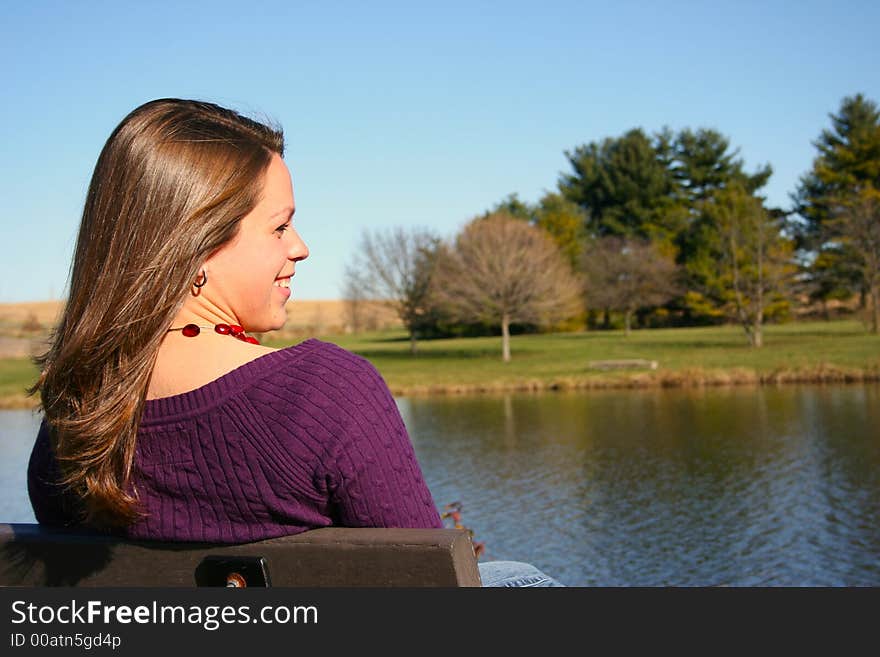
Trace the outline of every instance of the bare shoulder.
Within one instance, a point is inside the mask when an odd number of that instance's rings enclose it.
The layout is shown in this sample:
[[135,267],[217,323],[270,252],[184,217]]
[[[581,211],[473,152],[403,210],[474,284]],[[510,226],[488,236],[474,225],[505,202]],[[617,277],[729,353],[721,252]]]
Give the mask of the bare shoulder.
[[153,399],[171,396],[191,391],[201,387],[250,362],[278,350],[266,346],[226,340],[222,341],[210,340],[198,344],[175,342],[167,342],[160,348],[148,388],[147,399]]

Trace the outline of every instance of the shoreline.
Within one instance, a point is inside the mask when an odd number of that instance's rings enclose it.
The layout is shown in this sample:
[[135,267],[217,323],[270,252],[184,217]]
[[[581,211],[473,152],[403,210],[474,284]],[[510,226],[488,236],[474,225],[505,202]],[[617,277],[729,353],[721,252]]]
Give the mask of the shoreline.
[[[783,370],[762,373],[745,369],[723,370],[703,370],[699,369],[658,372],[624,374],[616,376],[601,376],[544,380],[537,379],[473,384],[447,384],[401,385],[390,383],[389,388],[394,397],[464,396],[469,395],[554,392],[602,390],[631,390],[784,385],[871,384],[880,382],[880,369],[855,369],[824,365],[813,369]],[[0,410],[36,410],[37,404],[36,399],[23,394],[0,396]]]
[[529,380],[480,384],[456,384],[404,386],[389,384],[393,396],[409,397],[471,395],[503,393],[552,392],[603,390],[669,389],[682,388],[788,385],[871,384],[880,382],[880,369],[860,370],[826,366],[821,368],[806,370],[790,370],[761,373],[748,370],[696,370],[642,373],[637,373],[613,377],[568,378],[553,380]]

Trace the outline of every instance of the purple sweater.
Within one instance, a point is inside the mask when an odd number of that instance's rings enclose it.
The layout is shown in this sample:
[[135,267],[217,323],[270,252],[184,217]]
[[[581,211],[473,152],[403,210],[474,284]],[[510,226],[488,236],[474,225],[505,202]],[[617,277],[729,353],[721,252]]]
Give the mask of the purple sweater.
[[[327,526],[440,528],[443,524],[422,475],[402,419],[383,379],[368,361],[334,345],[312,339],[291,347],[266,354],[195,390],[169,397],[147,401],[138,434],[132,481],[147,517],[129,527],[124,534],[130,538],[227,543],[249,542]],[[70,503],[54,484],[58,472],[44,421],[35,443],[28,469],[28,490],[37,521],[44,524],[76,525]]]

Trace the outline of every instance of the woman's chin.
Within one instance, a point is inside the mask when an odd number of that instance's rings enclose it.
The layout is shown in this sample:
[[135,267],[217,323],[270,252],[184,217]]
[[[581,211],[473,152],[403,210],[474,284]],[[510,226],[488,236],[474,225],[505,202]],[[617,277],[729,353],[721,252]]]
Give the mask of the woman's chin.
[[282,329],[285,326],[287,319],[285,312],[282,317],[274,318],[270,320],[245,326],[245,332],[249,334],[265,334]]
[[286,325],[287,319],[287,313],[285,308],[282,308],[280,312],[280,316],[273,322],[271,324],[264,332],[281,330]]

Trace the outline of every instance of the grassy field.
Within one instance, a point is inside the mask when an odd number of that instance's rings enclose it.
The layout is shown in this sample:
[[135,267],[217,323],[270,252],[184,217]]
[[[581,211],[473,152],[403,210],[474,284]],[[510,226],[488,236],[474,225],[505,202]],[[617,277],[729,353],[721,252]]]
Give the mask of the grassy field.
[[24,390],[34,383],[38,374],[38,370],[28,358],[0,358],[0,408],[23,408],[35,405],[34,400],[27,397]]
[[[421,341],[417,356],[409,355],[409,343],[402,331],[348,336],[343,335],[323,337],[368,358],[379,369],[395,394],[607,387],[702,385],[717,384],[880,380],[880,337],[868,335],[860,323],[853,321],[799,323],[766,327],[765,347],[758,350],[748,348],[742,328],[722,327],[634,331],[627,339],[621,332],[596,332],[518,336],[512,338],[512,361],[504,364],[500,358],[500,337]],[[625,371],[601,371],[589,369],[588,362],[609,359],[642,359],[658,361],[657,370]]]
[[[355,335],[320,335],[321,339],[331,341],[366,357],[378,368],[396,395],[486,392],[485,391],[777,383],[794,382],[848,382],[880,380],[880,337],[867,334],[860,323],[853,321],[795,323],[766,327],[765,348],[750,350],[740,327],[636,330],[627,338],[620,332],[597,332],[517,336],[512,337],[512,361],[504,364],[500,358],[500,337],[420,341],[418,355],[410,356],[408,339],[401,330]],[[36,377],[36,369],[24,358],[0,359],[0,406],[30,405],[22,392]],[[599,371],[588,368],[590,360],[643,359],[659,362],[656,370]],[[265,341],[270,346],[282,347],[303,338]]]

